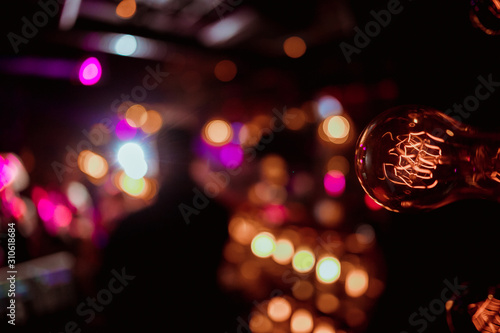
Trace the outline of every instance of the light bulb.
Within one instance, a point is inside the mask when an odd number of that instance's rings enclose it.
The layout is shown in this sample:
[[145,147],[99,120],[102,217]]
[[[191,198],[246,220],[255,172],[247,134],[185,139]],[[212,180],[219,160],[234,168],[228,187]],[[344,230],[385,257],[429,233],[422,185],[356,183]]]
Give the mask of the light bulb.
[[500,1],[496,0],[471,0],[470,3],[471,7],[470,12],[470,18],[472,25],[489,35],[496,35],[500,34]]
[[397,212],[434,209],[460,199],[473,198],[500,200],[500,134],[483,133],[440,112],[429,107],[409,105],[392,108],[376,117],[364,130],[359,137],[355,153],[356,172],[361,185],[371,198],[387,209]]

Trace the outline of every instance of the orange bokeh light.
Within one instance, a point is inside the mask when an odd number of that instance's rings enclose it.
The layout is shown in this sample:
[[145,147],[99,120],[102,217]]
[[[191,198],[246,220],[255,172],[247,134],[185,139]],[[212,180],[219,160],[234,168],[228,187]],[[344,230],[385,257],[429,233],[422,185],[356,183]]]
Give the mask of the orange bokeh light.
[[127,19],[131,17],[135,14],[137,6],[135,0],[123,0],[118,4],[116,8],[116,15],[122,18]]
[[290,304],[285,298],[281,297],[276,297],[271,299],[268,305],[268,310],[267,310],[269,318],[276,322],[282,322],[286,320],[291,316],[292,308]]
[[295,36],[293,36],[286,39],[283,44],[283,48],[286,55],[292,58],[298,58],[302,56],[306,51],[306,44],[302,38]]
[[229,60],[223,60],[216,64],[216,65],[214,69],[214,74],[216,78],[223,82],[228,82],[234,79],[237,73],[237,67],[234,62],[233,62]]
[[220,119],[216,119],[209,122],[205,125],[203,130],[202,135],[205,141],[209,144],[213,146],[221,146],[226,144],[230,142],[233,136],[233,131],[229,123],[225,121]]
[[291,332],[296,333],[308,333],[312,331],[313,327],[313,318],[310,312],[304,309],[297,309],[293,314],[291,318],[290,324]]

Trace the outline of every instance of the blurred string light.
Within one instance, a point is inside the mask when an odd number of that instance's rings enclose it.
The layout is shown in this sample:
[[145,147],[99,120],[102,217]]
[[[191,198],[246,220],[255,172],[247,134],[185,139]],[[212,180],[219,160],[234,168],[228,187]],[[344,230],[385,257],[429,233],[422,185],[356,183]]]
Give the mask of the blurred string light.
[[113,178],[113,182],[118,189],[122,191],[126,194],[134,198],[146,200],[150,200],[157,194],[158,190],[158,185],[155,180],[143,177],[138,179],[134,179],[128,176],[125,172],[120,170],[115,174]]
[[138,43],[136,37],[132,35],[124,34],[126,35],[119,35],[114,38],[112,42],[112,47],[114,51],[117,55],[126,56],[132,56],[136,52],[138,47]]
[[352,297],[358,297],[363,295],[367,291],[368,287],[368,275],[365,270],[359,269],[355,269],[347,273],[345,287],[346,294]]
[[316,326],[313,332],[314,333],[335,333],[335,330],[331,324],[322,322],[317,325]]
[[127,176],[135,180],[140,179],[145,176],[148,170],[148,165],[145,159],[144,151],[141,146],[136,143],[128,142],[121,146],[117,154],[117,159],[124,171]]
[[285,124],[286,127],[291,130],[298,130],[302,129],[305,125],[307,121],[307,116],[303,110],[298,108],[291,108],[286,111],[284,118],[288,120]]
[[219,156],[220,161],[226,168],[235,168],[241,165],[243,161],[244,155],[243,149],[239,145],[235,144],[227,144],[220,149]]
[[159,131],[161,128],[163,124],[162,115],[161,117],[160,113],[154,110],[148,110],[146,113],[145,118],[146,118],[144,122],[141,126],[142,131],[147,134],[153,134]]
[[338,280],[340,276],[341,268],[340,263],[338,259],[333,257],[325,257],[318,261],[316,268],[316,275],[318,280],[323,283],[332,283]]
[[349,162],[345,157],[341,155],[337,155],[330,158],[327,163],[327,171],[333,170],[337,170],[341,172],[346,177],[349,172],[350,167]]
[[137,104],[130,106],[127,110],[125,116],[125,118],[128,124],[132,127],[136,128],[140,127],[146,122],[147,118],[147,112],[144,106],[143,106],[139,104]]
[[308,310],[304,309],[297,309],[293,314],[290,321],[290,328],[292,333],[308,333],[312,332],[314,325],[312,314]]
[[346,118],[342,116],[332,115],[323,120],[320,124],[318,128],[318,133],[321,138],[322,139],[327,142],[331,142],[337,144],[341,144],[346,142],[349,136],[350,130],[350,123]]
[[273,297],[269,302],[268,306],[267,311],[269,318],[276,322],[282,322],[287,320],[290,318],[292,311],[291,305],[289,301],[282,297]]
[[292,263],[294,270],[300,273],[306,273],[312,270],[314,266],[315,262],[315,257],[311,250],[307,249],[303,249],[298,251],[294,254],[292,261]]
[[205,46],[221,46],[234,41],[259,18],[251,9],[246,8],[236,11],[232,14],[205,27],[199,32],[198,38]]
[[286,239],[280,239],[276,241],[276,248],[274,252],[272,254],[273,260],[279,264],[284,265],[286,265],[290,263],[294,254],[294,246],[293,244],[290,240]]
[[291,58],[298,58],[302,56],[303,56],[306,51],[306,44],[302,38],[295,36],[293,36],[286,39],[283,44],[283,49],[286,55],[290,57]]
[[75,181],[71,181],[68,186],[66,192],[68,199],[73,206],[79,210],[85,209],[88,205],[90,200],[90,196],[86,187],[82,184]]
[[70,30],[74,25],[78,17],[79,12],[81,3],[81,0],[65,0],[59,21],[59,30]]
[[84,85],[93,85],[97,83],[100,79],[102,74],[102,68],[100,63],[96,57],[90,57],[83,61],[80,67],[79,72],[79,78],[80,82]]
[[222,146],[230,142],[233,136],[233,132],[232,128],[229,123],[224,120],[218,119],[209,121],[202,130],[202,137],[206,143],[212,146]]
[[134,0],[123,0],[118,3],[118,4],[116,8],[116,15],[120,17],[120,18],[127,19],[132,17],[135,13],[137,8],[136,1]]
[[105,158],[91,151],[87,150],[83,150],[79,154],[77,162],[79,167],[82,172],[95,179],[101,179],[107,174],[108,170],[108,164]]
[[214,74],[217,79],[223,82],[228,82],[234,79],[237,73],[237,68],[234,62],[233,62],[229,60],[223,60],[219,62],[215,66],[214,70]]
[[266,258],[271,256],[276,249],[276,244],[275,239],[273,235],[267,232],[261,232],[252,239],[251,245],[251,249],[253,254],[258,257],[262,258]]
[[250,245],[254,236],[257,234],[257,230],[254,224],[249,220],[245,218],[241,217],[233,217],[230,221],[228,228],[228,231],[232,238],[242,245]]

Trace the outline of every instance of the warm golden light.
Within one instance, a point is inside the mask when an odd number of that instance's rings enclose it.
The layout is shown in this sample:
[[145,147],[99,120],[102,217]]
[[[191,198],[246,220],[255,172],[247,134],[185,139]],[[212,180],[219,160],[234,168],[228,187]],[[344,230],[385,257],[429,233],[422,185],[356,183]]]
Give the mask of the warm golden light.
[[270,300],[268,306],[268,310],[267,310],[269,318],[276,322],[282,322],[286,320],[290,317],[292,310],[290,303],[284,298],[280,297],[275,297]]
[[233,80],[237,73],[237,67],[234,62],[233,62],[229,60],[223,60],[218,63],[217,64],[214,69],[214,74],[216,78],[223,82],[228,82],[232,80]]
[[132,127],[136,127],[134,128],[140,127],[145,123],[147,118],[147,114],[146,110],[143,106],[139,104],[135,104],[128,108],[125,115],[127,123]]
[[316,301],[316,306],[318,310],[324,313],[329,314],[335,312],[338,308],[340,304],[339,299],[335,296],[333,294],[327,293],[322,293],[317,296]]
[[80,153],[77,160],[80,170],[86,174],[96,179],[101,179],[107,174],[108,170],[108,164],[106,160],[101,156],[91,151],[87,150],[80,151]]
[[257,231],[253,223],[242,217],[235,217],[231,219],[228,227],[228,231],[231,237],[237,242],[243,245],[249,245],[254,237],[256,235]]
[[267,232],[261,232],[253,238],[251,245],[251,249],[253,254],[258,257],[262,258],[266,258],[271,256],[275,250],[276,246],[275,239],[273,235]]
[[142,131],[148,134],[152,134],[158,132],[161,128],[163,124],[162,116],[157,111],[153,110],[148,110],[143,118],[145,119],[143,124],[141,126]]
[[286,55],[292,58],[298,58],[302,56],[306,51],[306,44],[302,38],[295,36],[293,36],[286,39],[283,44],[283,49]]
[[146,181],[142,178],[138,179],[134,179],[130,177],[125,174],[123,174],[120,180],[120,184],[123,191],[128,194],[132,196],[137,197],[141,196],[145,191],[146,187]]
[[304,309],[297,309],[293,314],[291,318],[290,324],[291,332],[294,333],[310,333],[313,328],[313,318],[310,312]]
[[346,279],[345,290],[346,288],[346,294],[352,297],[358,297],[364,294],[368,288],[368,280],[369,282],[368,274],[364,270],[358,269],[354,269],[347,274]]
[[123,0],[117,5],[116,10],[116,14],[120,17],[126,19],[130,18],[131,17],[135,14],[136,10],[136,4],[135,0]]
[[287,110],[284,118],[288,120],[285,124],[287,128],[291,129],[292,130],[299,130],[303,128],[306,123],[307,119],[307,116],[303,110],[296,108],[291,108]]
[[349,162],[344,156],[338,155],[331,158],[330,158],[327,164],[327,170],[325,171],[336,170],[337,170],[343,173],[341,174],[347,175],[349,172],[350,167]]
[[335,333],[335,330],[331,324],[325,323],[322,322],[317,325],[314,330],[313,333]]
[[333,115],[328,117],[321,123],[319,128],[320,136],[323,140],[338,144],[344,143],[347,139],[349,134],[350,128],[349,122],[344,116]]
[[264,315],[260,313],[255,313],[255,311],[251,318],[249,323],[249,327],[252,332],[259,333],[268,333],[273,331],[273,324],[269,318],[268,318]]
[[309,281],[305,280],[299,280],[293,285],[292,289],[292,293],[295,298],[303,301],[308,299],[313,296],[314,291],[314,287]]
[[294,247],[292,243],[292,242],[287,239],[279,239],[276,243],[276,249],[274,253],[272,254],[274,261],[280,264],[285,265],[290,263],[294,253]]
[[316,268],[316,276],[319,281],[325,283],[332,283],[338,280],[339,276],[340,276],[341,268],[339,260],[333,257],[326,257],[318,261]]
[[311,271],[314,266],[315,262],[315,257],[313,253],[309,250],[301,250],[296,252],[293,258],[292,264],[294,269],[298,272],[301,273],[306,273],[310,271]]
[[233,131],[229,123],[223,120],[217,119],[218,120],[213,120],[207,123],[204,128],[202,133],[205,141],[209,144],[213,146],[221,146],[226,144],[230,142],[233,136]]

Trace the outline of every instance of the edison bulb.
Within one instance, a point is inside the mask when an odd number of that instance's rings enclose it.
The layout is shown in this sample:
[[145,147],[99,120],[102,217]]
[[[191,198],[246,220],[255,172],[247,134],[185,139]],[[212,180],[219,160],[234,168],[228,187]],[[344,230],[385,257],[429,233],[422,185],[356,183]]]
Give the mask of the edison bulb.
[[396,212],[434,209],[460,199],[469,198],[487,198],[498,199],[500,194],[500,135],[494,134],[482,133],[438,111],[428,107],[411,105],[392,108],[379,115],[364,129],[358,140],[355,157],[357,177],[367,194],[385,208]]

